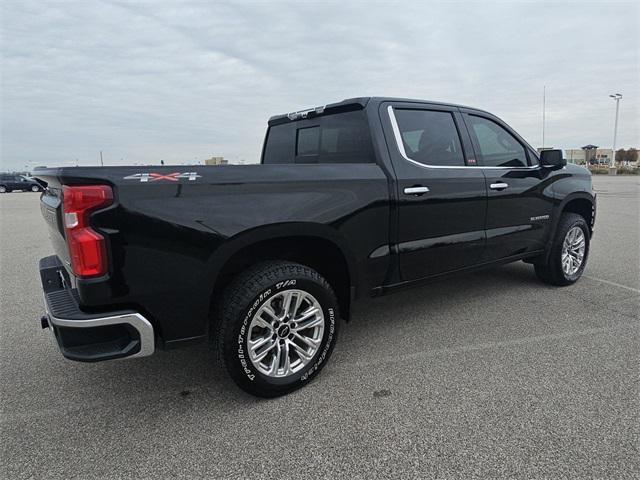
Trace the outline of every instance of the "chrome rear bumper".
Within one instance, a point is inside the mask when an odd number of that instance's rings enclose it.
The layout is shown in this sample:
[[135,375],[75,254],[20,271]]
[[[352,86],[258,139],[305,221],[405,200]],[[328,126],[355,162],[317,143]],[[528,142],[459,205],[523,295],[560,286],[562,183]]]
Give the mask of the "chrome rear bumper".
[[66,272],[57,256],[44,258],[40,260],[40,271],[44,293],[44,299],[46,314],[42,321],[42,326],[50,328],[63,355],[68,359],[87,362],[95,362],[120,358],[131,358],[147,356],[155,352],[155,334],[151,322],[138,312],[127,310],[97,313],[87,313],[81,310],[74,290],[70,288]]

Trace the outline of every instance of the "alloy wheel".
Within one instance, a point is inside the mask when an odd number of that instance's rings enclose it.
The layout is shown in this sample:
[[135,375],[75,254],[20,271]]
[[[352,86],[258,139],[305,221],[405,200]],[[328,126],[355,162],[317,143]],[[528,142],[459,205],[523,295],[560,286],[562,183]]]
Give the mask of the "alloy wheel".
[[565,275],[572,276],[579,270],[583,263],[586,245],[585,235],[582,229],[578,226],[573,226],[567,233],[563,242],[562,251],[562,268]]
[[322,307],[314,296],[304,290],[290,289],[278,293],[266,301],[253,316],[249,328],[247,337],[249,357],[253,365],[263,374],[270,377],[281,378],[297,373],[311,361],[318,350],[322,341],[325,323]]

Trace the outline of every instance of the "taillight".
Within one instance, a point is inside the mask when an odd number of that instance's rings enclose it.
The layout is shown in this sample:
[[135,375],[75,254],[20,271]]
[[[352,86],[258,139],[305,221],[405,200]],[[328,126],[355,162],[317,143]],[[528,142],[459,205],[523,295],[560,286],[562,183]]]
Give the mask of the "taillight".
[[92,185],[88,186],[63,186],[63,202],[64,224],[72,269],[75,275],[82,277],[92,277],[104,275],[108,270],[108,262],[105,241],[104,237],[90,227],[89,222],[90,213],[95,210],[110,205],[113,201],[113,193],[111,187],[106,185]]

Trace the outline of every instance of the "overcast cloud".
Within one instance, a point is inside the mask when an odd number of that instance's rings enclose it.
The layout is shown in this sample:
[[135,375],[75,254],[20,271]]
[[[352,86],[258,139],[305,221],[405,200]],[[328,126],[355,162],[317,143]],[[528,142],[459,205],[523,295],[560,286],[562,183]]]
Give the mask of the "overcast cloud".
[[182,3],[164,2],[32,2],[20,0],[2,2],[2,169],[23,169],[27,165],[98,164],[101,149],[107,164],[202,161],[212,155],[223,155],[233,161],[258,162],[267,119],[272,115],[359,96],[398,96],[455,102],[487,109],[504,119],[535,146],[541,146],[541,109],[543,84],[547,86],[547,146],[570,148],[592,143],[604,147],[611,147],[615,104],[607,95],[617,92],[623,93],[618,141],[621,147],[640,146],[639,121],[639,28],[639,3],[531,3],[323,2]]

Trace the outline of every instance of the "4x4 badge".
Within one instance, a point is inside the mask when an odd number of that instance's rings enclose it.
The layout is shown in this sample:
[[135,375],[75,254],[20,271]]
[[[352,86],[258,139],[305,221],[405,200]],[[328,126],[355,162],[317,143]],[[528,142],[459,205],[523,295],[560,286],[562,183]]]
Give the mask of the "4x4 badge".
[[180,179],[185,178],[190,181],[194,181],[202,176],[196,173],[198,172],[183,172],[181,173],[177,172],[168,174],[164,174],[156,173],[150,172],[152,173],[138,173],[123,177],[126,180],[137,180],[141,182],[150,182],[162,180],[172,181],[176,182]]

